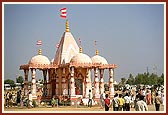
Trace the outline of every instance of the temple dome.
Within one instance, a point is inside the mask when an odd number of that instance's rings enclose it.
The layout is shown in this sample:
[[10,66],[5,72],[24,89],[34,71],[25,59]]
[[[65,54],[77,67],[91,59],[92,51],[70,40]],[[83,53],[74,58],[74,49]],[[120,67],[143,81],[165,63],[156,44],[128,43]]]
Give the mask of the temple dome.
[[32,57],[30,61],[29,60],[29,64],[50,64],[50,63],[49,59],[45,56],[41,55],[37,55],[33,57]]
[[79,52],[81,53],[79,53],[71,58],[70,63],[78,63],[76,64],[83,63],[92,63],[92,62],[91,58],[87,55],[83,53]]
[[92,62],[92,64],[108,64],[107,60],[103,57],[98,55],[99,53],[97,49],[96,51],[96,55],[91,58]]
[[39,50],[40,53],[37,55],[31,58],[31,61],[30,59],[29,64],[50,64],[50,63],[49,59],[45,56],[41,55],[41,50],[40,52]]
[[93,64],[99,63],[102,64],[108,64],[107,60],[103,57],[98,55],[96,55],[91,58]]

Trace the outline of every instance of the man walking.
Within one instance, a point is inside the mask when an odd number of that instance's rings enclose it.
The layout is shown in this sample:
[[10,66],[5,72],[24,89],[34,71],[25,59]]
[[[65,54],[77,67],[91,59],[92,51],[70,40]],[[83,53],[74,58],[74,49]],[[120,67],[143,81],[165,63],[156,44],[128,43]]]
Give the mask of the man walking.
[[91,109],[92,103],[92,94],[90,89],[89,92],[89,96],[88,107],[90,106]]
[[137,101],[135,108],[136,111],[148,111],[148,107],[146,103],[145,101],[144,103],[144,96],[141,95],[139,98],[141,100]]
[[155,105],[156,111],[160,111],[160,104],[162,103],[161,98],[157,92],[156,94],[155,101]]

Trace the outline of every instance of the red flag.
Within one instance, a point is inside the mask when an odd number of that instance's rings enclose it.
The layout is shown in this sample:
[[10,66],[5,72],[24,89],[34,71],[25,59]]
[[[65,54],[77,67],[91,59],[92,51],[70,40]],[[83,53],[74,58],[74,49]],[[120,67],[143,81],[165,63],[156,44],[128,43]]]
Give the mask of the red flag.
[[40,40],[38,40],[36,44],[37,45],[42,45],[42,41]]
[[56,48],[59,48],[59,42],[56,46]]
[[60,17],[62,18],[66,18],[67,8],[61,8],[60,13],[61,11]]

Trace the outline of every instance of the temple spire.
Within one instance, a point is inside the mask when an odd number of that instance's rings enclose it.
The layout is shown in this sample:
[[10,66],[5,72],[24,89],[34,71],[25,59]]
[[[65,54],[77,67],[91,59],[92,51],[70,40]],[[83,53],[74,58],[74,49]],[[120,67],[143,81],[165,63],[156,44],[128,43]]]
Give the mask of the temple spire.
[[66,32],[70,32],[69,25],[69,21],[67,19],[66,21]]

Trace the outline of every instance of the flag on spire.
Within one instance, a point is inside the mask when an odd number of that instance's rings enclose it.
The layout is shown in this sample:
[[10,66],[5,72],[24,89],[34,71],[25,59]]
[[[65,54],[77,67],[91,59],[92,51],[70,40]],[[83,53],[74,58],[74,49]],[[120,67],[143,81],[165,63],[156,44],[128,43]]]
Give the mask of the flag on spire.
[[38,40],[36,44],[37,45],[42,45],[42,41],[40,40]]
[[56,46],[56,48],[59,48],[60,44],[58,43]]
[[78,42],[79,40],[79,45],[81,48],[81,39],[79,37]]
[[61,12],[60,17],[65,19],[67,14],[67,8],[61,8],[60,11]]
[[97,43],[96,39],[94,42],[95,47],[97,44],[95,43]]

